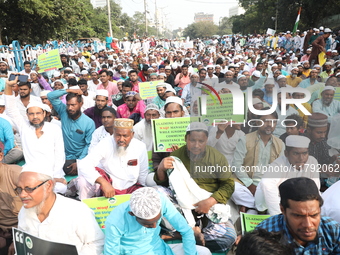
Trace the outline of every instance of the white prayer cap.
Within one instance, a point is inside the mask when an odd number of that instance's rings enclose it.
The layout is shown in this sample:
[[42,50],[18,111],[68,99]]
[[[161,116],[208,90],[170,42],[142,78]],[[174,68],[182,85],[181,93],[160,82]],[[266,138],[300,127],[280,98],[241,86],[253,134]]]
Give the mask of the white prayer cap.
[[53,176],[53,169],[51,168],[45,167],[47,166],[43,163],[45,162],[40,162],[39,164],[35,163],[25,164],[22,169],[21,173],[28,172],[36,173],[41,174],[42,174],[49,176],[52,180]]
[[273,65],[274,63],[273,59],[272,61],[271,59],[268,63],[269,65]]
[[324,27],[322,26],[320,26],[319,30],[324,30]]
[[72,68],[70,67],[66,67],[65,70],[73,71],[72,70]]
[[108,97],[109,95],[108,96],[108,91],[105,89],[99,89],[97,90],[96,91],[96,96],[103,96]]
[[3,63],[7,65],[8,67],[8,63],[4,61],[0,61],[0,63]]
[[43,104],[43,110],[49,112],[51,112],[51,109],[49,105],[45,104]]
[[309,48],[305,51],[313,51],[311,50],[313,49]]
[[279,75],[277,78],[277,80],[279,80],[287,77],[283,75]]
[[145,114],[148,110],[157,110],[160,114],[160,110],[159,107],[155,104],[151,103],[147,105],[144,111]]
[[271,66],[273,67],[277,67],[278,65],[276,63]]
[[0,106],[5,106],[5,102],[3,98],[0,98]]
[[332,33],[331,29],[327,28],[323,31],[326,33]]
[[297,135],[290,135],[286,137],[286,146],[290,147],[303,148],[307,148],[309,147],[310,139],[308,137]]
[[94,55],[92,55],[91,58],[92,60],[96,60],[96,56]]
[[252,77],[253,76],[260,78],[261,75],[260,71],[256,70],[252,73]]
[[127,72],[127,70],[125,69],[121,69],[120,72]]
[[120,82],[124,82],[126,80],[120,79],[118,81],[117,79],[117,84]]
[[40,97],[47,96],[48,93],[52,91],[46,90],[42,90],[40,93]]
[[335,50],[332,50],[332,53],[337,53],[339,51]]
[[258,98],[254,98],[252,99],[253,105],[261,103],[262,104],[264,103]]
[[226,70],[226,72],[225,73],[231,72],[229,73],[235,73],[231,70]]
[[166,105],[170,103],[176,103],[182,106],[183,106],[183,104],[182,99],[176,96],[171,96],[167,98],[165,104]]
[[72,90],[79,89],[81,88],[77,85],[73,86],[70,86],[69,89],[74,89]]
[[158,76],[161,76],[166,77],[166,74],[164,73],[159,73]]
[[172,68],[177,69],[178,65],[177,63],[173,63],[172,66]]
[[208,132],[208,128],[207,125],[201,122],[194,122],[190,123],[187,127],[186,132],[195,131],[204,131]]
[[69,52],[68,55],[70,56],[74,56],[76,55],[72,52]]
[[298,60],[298,58],[296,57],[294,57],[293,60]]
[[277,57],[276,60],[282,60],[282,58],[281,57]]
[[81,73],[83,75],[87,75],[88,73],[88,71],[84,70],[82,70]]
[[195,72],[194,72],[190,75],[192,76],[190,77],[195,76],[199,77],[199,74]]
[[53,77],[57,77],[61,76],[61,73],[58,71],[54,71],[53,76]]
[[32,107],[38,107],[42,109],[45,109],[42,107],[44,107],[42,102],[36,101],[32,101],[27,105],[27,109],[31,108]]
[[237,81],[240,81],[238,80],[244,77],[246,77],[246,76],[242,74],[237,76]]
[[112,55],[111,54],[108,58],[108,60],[109,60],[113,61],[114,60]]
[[[332,63],[330,62],[325,62],[324,66],[325,65],[329,65],[332,66]],[[314,67],[315,67],[315,66],[314,65]]]
[[165,93],[166,92],[173,92],[175,96],[176,94],[176,92],[174,88],[167,86]]
[[160,214],[162,205],[160,195],[154,188],[148,187],[143,187],[133,192],[130,199],[130,207],[131,211],[135,216],[139,218],[148,220],[152,219],[156,217]]
[[149,67],[148,70],[152,70],[153,72],[154,68],[150,67]]
[[213,65],[209,65],[208,64],[207,69],[211,68],[215,68],[214,67]]
[[291,34],[291,32],[289,31],[287,31],[286,34]]
[[291,70],[291,71],[297,69],[295,70],[299,70],[299,68],[297,67],[293,67]]
[[322,91],[323,92],[327,90],[331,90],[336,91],[335,87],[331,86],[325,86]]
[[156,63],[152,63],[151,66],[153,67],[157,67],[157,64]]
[[159,87],[167,88],[169,84],[171,88],[172,86],[170,84],[163,82],[160,83],[159,82],[156,86],[156,88]]
[[123,68],[123,64],[122,63],[118,63],[117,66],[118,68],[118,66],[122,66]]
[[169,66],[165,66],[165,70],[172,70],[171,66],[167,65]]
[[74,77],[75,79],[76,75],[72,73],[67,76],[69,77]]

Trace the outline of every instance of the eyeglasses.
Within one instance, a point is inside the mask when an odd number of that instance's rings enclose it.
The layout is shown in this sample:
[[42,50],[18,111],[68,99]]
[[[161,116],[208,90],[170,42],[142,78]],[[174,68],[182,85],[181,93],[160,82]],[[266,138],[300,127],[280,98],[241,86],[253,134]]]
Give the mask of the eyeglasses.
[[51,179],[49,179],[45,181],[33,188],[25,187],[24,189],[19,187],[15,188],[14,190],[19,196],[23,190],[27,193],[29,194],[31,193],[38,188],[44,184],[48,181]]

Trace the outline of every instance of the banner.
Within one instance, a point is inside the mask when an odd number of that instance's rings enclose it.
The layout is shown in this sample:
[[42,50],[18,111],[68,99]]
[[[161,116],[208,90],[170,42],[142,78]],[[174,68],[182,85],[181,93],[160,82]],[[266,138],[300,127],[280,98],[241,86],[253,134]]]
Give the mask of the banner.
[[324,52],[320,52],[322,53],[319,53],[318,58],[319,65],[322,66],[326,63],[326,54]]
[[269,35],[275,35],[276,30],[274,30],[270,28],[268,28],[266,34]]
[[186,129],[188,125],[192,122],[199,121],[199,117],[183,117],[179,118],[174,118],[152,119],[152,130],[153,138],[154,152],[172,152],[171,146],[176,144],[179,148],[185,144],[185,139]]
[[158,83],[162,82],[164,81],[159,80],[158,81],[148,82],[143,82],[138,84],[139,86],[139,90],[140,96],[143,100],[146,99],[151,99],[157,96],[158,95],[157,92],[156,87]]
[[56,49],[44,53],[38,56],[39,73],[40,73],[56,69],[61,68],[63,67],[60,58],[59,51],[60,50]]
[[95,217],[97,222],[102,230],[105,232],[105,224],[106,218],[110,215],[111,211],[119,205],[125,202],[130,200],[130,198],[131,194],[128,194],[124,195],[115,195],[115,196],[111,198],[99,197],[87,199],[82,200],[88,207],[94,211]]
[[29,234],[16,228],[12,228],[13,239],[16,255],[58,255],[62,254],[73,255],[78,255],[78,253],[75,245],[72,245],[48,241]]
[[[209,126],[214,124],[214,119],[216,123],[218,120],[222,120],[231,121],[237,123],[243,123],[246,118],[246,114],[240,115],[233,115],[233,97],[231,93],[227,94],[219,94],[222,102],[222,106],[220,103],[216,95],[208,96],[206,102],[206,114],[202,115],[202,97],[199,97],[199,112],[201,116],[201,122],[203,122]],[[247,108],[247,105],[245,105],[245,112]],[[244,99],[245,103],[248,101]]]
[[256,215],[248,214],[240,212],[241,222],[242,235],[247,232],[254,231],[257,226],[257,225],[266,219],[270,217],[270,215]]

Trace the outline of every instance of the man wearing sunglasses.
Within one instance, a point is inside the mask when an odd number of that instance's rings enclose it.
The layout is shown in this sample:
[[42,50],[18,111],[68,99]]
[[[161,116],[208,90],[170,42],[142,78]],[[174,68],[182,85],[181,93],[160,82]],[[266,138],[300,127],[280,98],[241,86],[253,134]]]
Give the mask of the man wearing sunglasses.
[[104,242],[104,235],[96,221],[92,210],[83,203],[65,197],[53,192],[55,183],[52,177],[52,172],[41,165],[30,164],[32,165],[25,164],[18,180],[15,190],[23,204],[18,217],[18,228],[30,234],[49,241],[68,244],[75,245],[79,254],[98,255],[102,253]]

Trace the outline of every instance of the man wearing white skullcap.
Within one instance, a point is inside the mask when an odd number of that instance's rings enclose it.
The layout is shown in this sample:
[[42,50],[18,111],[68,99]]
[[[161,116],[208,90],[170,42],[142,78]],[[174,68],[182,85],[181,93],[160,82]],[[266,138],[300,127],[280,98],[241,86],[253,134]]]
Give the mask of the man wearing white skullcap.
[[139,140],[145,143],[148,151],[152,151],[152,133],[151,120],[154,119],[158,119],[160,116],[160,110],[157,105],[151,103],[146,106],[144,116],[146,117],[143,119],[134,126],[134,137]]
[[160,109],[161,108],[164,106],[165,102],[165,97],[164,99],[165,92],[168,86],[171,87],[173,87],[170,84],[163,82],[162,83],[158,83],[156,86],[157,96],[153,98],[153,99],[152,103],[157,105]]
[[66,183],[62,169],[65,161],[64,143],[61,129],[57,125],[45,122],[44,117],[45,119],[44,105],[40,102],[32,102],[28,104],[26,112],[28,120],[27,122],[21,115],[15,103],[15,99],[12,93],[11,86],[16,83],[16,80],[6,82],[5,95],[5,99],[8,116],[12,119],[21,138],[22,147],[26,164],[40,163],[48,168],[53,170],[53,177],[57,178],[56,192],[64,193],[66,190]]
[[[193,232],[182,215],[177,210],[171,202],[163,195],[159,193],[153,188],[142,188],[132,193],[130,201],[124,203],[116,207],[107,218],[106,223],[106,227],[104,253],[108,255],[112,254],[125,254],[130,253],[135,255],[154,254],[170,255],[179,254],[194,255],[198,254],[207,255],[212,253],[207,248],[200,246],[196,246]],[[160,224],[162,217],[169,221],[172,226],[181,234],[183,244],[166,244],[160,237]]]
[[262,167],[265,172],[256,190],[255,197],[255,201],[256,209],[261,212],[268,210],[269,215],[276,215],[281,213],[280,208],[280,203],[279,188],[278,190],[279,185],[288,179],[299,177],[306,177],[313,180],[318,188],[320,188],[320,183],[319,168],[317,160],[312,156],[309,155],[309,147],[310,139],[304,136],[296,135],[289,135],[286,139],[286,144],[285,155],[278,158],[270,164]]
[[331,62],[327,62],[323,65],[323,69],[324,71],[320,73],[320,77],[321,77],[323,82],[327,82],[325,81],[327,80],[329,76],[333,75],[334,72],[332,68],[332,64]]
[[324,114],[328,116],[328,122],[331,123],[331,120],[333,116],[339,113],[340,113],[340,101],[338,100],[334,100],[335,91],[336,89],[332,86],[325,86],[322,91],[321,95],[321,99],[319,99],[313,102],[312,106],[313,112],[316,112]]
[[191,106],[198,98],[198,97],[202,95],[201,85],[199,84],[198,83],[199,79],[199,75],[197,73],[193,73],[190,78],[190,80],[191,82],[185,86],[182,92],[181,98],[183,102],[183,105],[187,106]]
[[[176,194],[177,200],[189,224],[194,230],[196,237],[208,247],[211,251],[224,251],[230,248],[235,241],[236,235],[233,225],[230,220],[230,216],[223,215],[223,213],[228,213],[229,209],[226,205],[234,191],[234,183],[228,163],[224,155],[212,147],[207,145],[208,137],[208,128],[204,123],[196,122],[192,122],[187,126],[185,138],[186,144],[173,152],[160,163],[154,177],[155,182],[163,187],[159,189],[171,189],[170,194]],[[211,172],[207,170],[209,166],[225,166],[224,171]],[[200,216],[203,224],[202,228],[197,228],[196,222],[200,220]],[[216,209],[216,219],[211,219],[211,212]],[[170,169],[175,169],[172,171],[167,171]]]
[[[75,246],[79,254],[90,255],[98,255],[102,254],[104,241],[104,235],[96,221],[92,210],[82,203],[55,193],[54,188],[55,183],[52,176],[52,169],[38,163],[39,164],[28,164],[24,166],[17,183],[15,190],[22,201],[23,205],[19,213],[18,220],[19,218],[18,228],[30,234],[49,241],[68,244]],[[70,210],[65,210],[65,208],[73,208]]]
[[301,81],[302,83],[302,79],[299,77],[297,77],[298,73],[298,67],[295,67],[291,69],[291,74],[286,77],[286,83],[292,87],[297,87],[300,83]]

